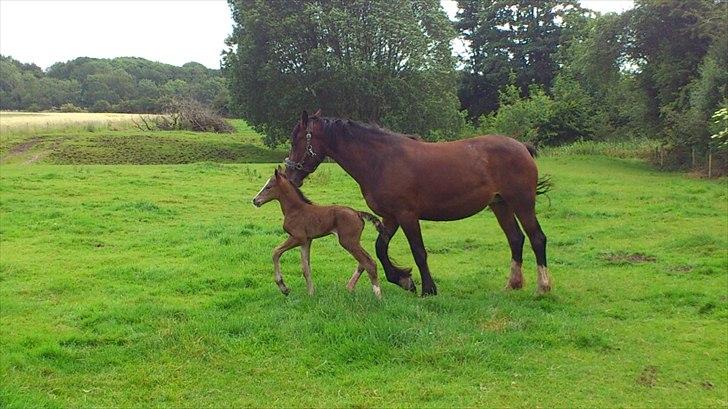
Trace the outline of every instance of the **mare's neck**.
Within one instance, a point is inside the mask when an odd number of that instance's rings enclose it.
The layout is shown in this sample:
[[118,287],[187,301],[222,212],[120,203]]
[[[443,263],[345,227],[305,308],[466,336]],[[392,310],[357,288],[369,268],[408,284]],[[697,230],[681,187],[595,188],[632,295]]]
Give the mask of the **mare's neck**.
[[385,140],[379,136],[369,137],[366,135],[347,135],[343,133],[334,133],[327,135],[327,150],[326,154],[336,162],[353,178],[363,187],[365,187],[378,178],[378,172],[384,159],[384,155],[388,155],[388,142],[393,145],[395,142]]

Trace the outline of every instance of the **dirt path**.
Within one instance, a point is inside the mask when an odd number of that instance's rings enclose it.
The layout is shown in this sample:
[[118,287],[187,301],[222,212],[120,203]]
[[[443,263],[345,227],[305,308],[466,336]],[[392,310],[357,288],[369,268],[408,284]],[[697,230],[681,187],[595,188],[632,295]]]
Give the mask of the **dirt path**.
[[[27,152],[35,146],[43,141],[43,139],[39,137],[33,137],[21,143],[17,144],[10,148],[6,154],[0,158],[0,163],[4,163],[8,162],[8,160],[23,154]],[[39,154],[34,156],[23,163],[32,163],[39,159],[41,155]]]

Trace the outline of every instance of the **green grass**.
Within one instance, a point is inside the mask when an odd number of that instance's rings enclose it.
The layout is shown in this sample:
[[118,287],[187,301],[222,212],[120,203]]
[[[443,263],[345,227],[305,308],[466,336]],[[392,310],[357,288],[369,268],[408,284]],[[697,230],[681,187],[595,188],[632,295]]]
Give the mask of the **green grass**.
[[[382,302],[375,300],[365,276],[354,294],[347,294],[344,286],[356,263],[329,236],[313,243],[312,264],[316,295],[307,297],[296,250],[283,255],[283,273],[293,293],[285,299],[273,282],[270,252],[284,238],[279,207],[273,203],[255,210],[249,202],[272,171],[273,165],[201,163],[182,165],[100,165],[4,164],[0,171],[0,407],[236,407],[240,406],[369,407],[517,406],[534,407],[728,407],[728,200],[725,181],[692,180],[679,174],[658,173],[637,162],[593,156],[562,156],[539,159],[541,171],[553,175],[557,188],[538,204],[541,223],[549,238],[550,265],[555,285],[552,295],[536,298],[534,255],[526,250],[526,290],[504,292],[510,252],[493,216],[487,212],[459,222],[422,224],[440,296],[423,299],[385,283]],[[323,164],[303,190],[315,201],[365,207],[356,184],[334,164]],[[392,255],[403,264],[413,265],[401,232],[393,240]],[[367,226],[363,242],[373,254],[374,229]],[[209,136],[161,135],[165,138],[205,139]]]

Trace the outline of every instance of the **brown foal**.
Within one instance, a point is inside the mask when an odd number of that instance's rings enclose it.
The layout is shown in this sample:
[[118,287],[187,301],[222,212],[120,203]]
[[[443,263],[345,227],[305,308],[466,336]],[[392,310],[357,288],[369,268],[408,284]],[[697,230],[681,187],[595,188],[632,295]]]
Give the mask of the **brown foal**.
[[358,265],[347,285],[349,292],[353,290],[362,272],[366,270],[372,283],[373,291],[377,298],[381,298],[381,291],[377,275],[376,264],[368,253],[362,248],[360,241],[365,219],[372,222],[379,232],[382,228],[381,222],[373,215],[342,206],[323,206],[315,205],[303,195],[301,191],[288,180],[282,171],[276,169],[273,175],[254,198],[253,203],[257,208],[272,200],[278,200],[284,217],[283,228],[289,235],[287,240],[274,249],[273,258],[275,281],[283,294],[287,296],[290,291],[283,281],[279,259],[284,252],[296,247],[301,246],[301,263],[309,294],[314,293],[310,264],[310,246],[313,239],[332,234],[336,234],[342,247],[348,251],[357,261]]

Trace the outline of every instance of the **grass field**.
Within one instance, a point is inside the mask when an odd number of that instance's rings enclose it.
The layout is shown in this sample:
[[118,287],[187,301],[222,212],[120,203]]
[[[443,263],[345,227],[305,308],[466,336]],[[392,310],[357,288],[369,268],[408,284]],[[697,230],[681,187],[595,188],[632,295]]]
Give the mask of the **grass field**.
[[[548,407],[728,407],[728,194],[725,180],[707,181],[653,171],[637,161],[591,156],[556,156],[539,159],[540,169],[552,175],[557,188],[538,204],[541,223],[549,238],[550,265],[556,288],[546,297],[534,296],[535,268],[532,252],[525,252],[526,290],[514,292],[503,291],[510,261],[507,243],[489,211],[459,222],[423,224],[423,232],[440,296],[422,299],[385,283],[383,301],[375,300],[365,276],[353,295],[344,290],[355,263],[330,236],[313,243],[312,264],[316,296],[307,296],[296,251],[283,255],[283,273],[293,293],[284,299],[273,282],[270,252],[285,237],[276,203],[256,210],[249,202],[272,171],[273,164],[230,164],[207,162],[171,165],[83,165],[78,163],[113,163],[119,137],[139,140],[140,135],[111,130],[100,132],[50,133],[41,138],[65,137],[73,159],[57,160],[55,149],[28,165],[21,155],[49,148],[37,143],[20,155],[11,152],[21,141],[6,142],[0,182],[0,407],[218,407],[249,406],[308,407],[441,407],[445,406]],[[303,187],[313,201],[366,208],[355,183],[334,164],[324,164]],[[171,151],[190,156],[200,145],[224,141],[207,135],[149,134],[149,142],[128,144],[136,158],[146,157],[148,145],[164,140],[164,150],[182,140],[199,142]],[[392,254],[401,264],[413,265],[401,232],[393,239]],[[262,150],[243,130],[226,142]],[[365,228],[364,245],[373,253],[374,228]],[[206,160],[226,161],[211,153]]]
[[28,112],[0,111],[0,131],[31,132],[72,127],[81,127],[94,126],[96,127],[114,125],[119,126],[133,125],[132,119],[139,116],[135,114],[113,113],[71,113],[49,112]]

